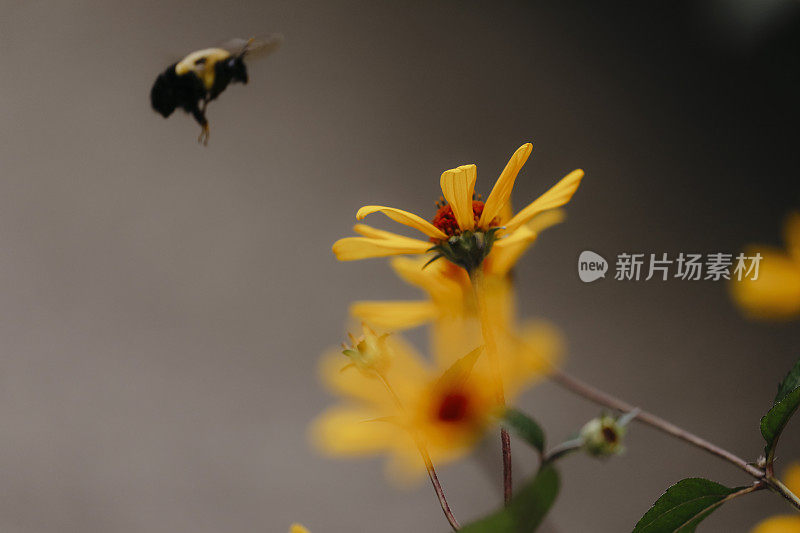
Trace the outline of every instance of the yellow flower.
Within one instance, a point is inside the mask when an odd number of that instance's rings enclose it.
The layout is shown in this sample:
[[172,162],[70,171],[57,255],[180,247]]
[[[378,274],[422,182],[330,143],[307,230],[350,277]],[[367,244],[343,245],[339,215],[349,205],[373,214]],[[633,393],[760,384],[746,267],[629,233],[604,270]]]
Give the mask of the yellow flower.
[[[494,383],[481,347],[472,346],[472,351],[448,366],[428,363],[397,335],[385,337],[382,346],[390,363],[385,369],[361,373],[336,353],[328,353],[321,360],[321,377],[330,389],[343,397],[345,402],[326,411],[311,425],[311,439],[321,451],[334,456],[357,456],[382,453],[388,454],[387,472],[391,478],[403,481],[418,479],[425,470],[425,462],[419,457],[422,451],[428,454],[434,463],[448,462],[465,455],[495,422],[499,407]],[[515,350],[504,358],[501,370],[507,388],[506,394],[513,397],[540,375],[541,360],[551,356],[539,350],[554,348],[546,346],[533,346],[526,350]]]
[[[350,310],[353,316],[381,328],[397,331],[415,327],[430,322],[440,322],[464,317],[471,318],[477,317],[473,288],[465,270],[448,261],[437,261],[426,266],[427,259],[398,257],[391,260],[391,266],[400,278],[426,292],[428,300],[402,301],[389,300],[379,301],[359,301],[352,304]],[[529,239],[517,240],[517,246],[508,246],[500,253],[493,251],[486,259],[483,265],[490,315],[506,328],[512,327],[515,306],[512,289],[508,274],[520,256],[541,231],[563,220],[563,212],[556,209],[538,216],[516,235],[530,235]]]
[[755,318],[774,319],[788,319],[800,316],[800,213],[792,213],[786,219],[784,234],[787,250],[758,246],[748,248],[744,254],[752,256],[759,252],[762,257],[759,267],[758,280],[745,279],[731,282],[731,290],[734,300],[746,314]]
[[310,533],[308,529],[301,525],[296,523],[295,523],[290,526],[289,533]]
[[[777,515],[762,521],[753,528],[750,533],[800,533],[800,515],[797,514],[793,515]],[[795,463],[789,467],[785,475],[784,483],[790,490],[796,494],[800,494],[800,463]]]
[[451,238],[467,232],[480,232],[486,235],[501,237],[490,247],[494,262],[503,267],[512,262],[537,235],[525,225],[538,214],[567,204],[578,187],[584,174],[582,170],[573,171],[540,197],[512,217],[510,206],[510,197],[516,177],[532,151],[532,145],[528,143],[520,147],[513,155],[498,179],[485,203],[473,198],[476,179],[476,165],[467,165],[446,171],[441,175],[440,184],[446,203],[440,206],[431,223],[415,214],[390,207],[372,205],[363,207],[357,212],[356,219],[361,220],[371,213],[381,212],[395,221],[418,230],[428,237],[428,241],[407,237],[359,224],[353,228],[361,237],[350,237],[338,240],[333,246],[333,252],[339,260],[345,261],[396,255],[423,255],[434,246],[446,243]]

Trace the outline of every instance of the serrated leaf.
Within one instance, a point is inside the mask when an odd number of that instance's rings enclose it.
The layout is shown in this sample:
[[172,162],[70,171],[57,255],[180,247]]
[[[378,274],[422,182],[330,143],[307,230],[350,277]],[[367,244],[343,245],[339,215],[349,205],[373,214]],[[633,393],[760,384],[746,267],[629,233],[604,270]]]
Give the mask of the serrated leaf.
[[507,423],[514,431],[519,436],[541,453],[544,453],[545,443],[545,438],[544,433],[540,426],[529,416],[513,408],[508,408],[505,413],[504,418]]
[[512,499],[507,507],[471,524],[467,525],[460,530],[463,533],[531,533],[537,529],[554,502],[559,489],[559,479],[557,471],[551,466],[544,466],[534,478],[526,483]]
[[800,404],[800,361],[799,359],[779,385],[773,406],[761,420],[760,426],[762,435],[766,442],[765,451],[768,464],[772,462],[777,442],[784,428]]
[[701,478],[687,478],[669,487],[666,491],[653,505],[635,526],[633,533],[690,533],[694,532],[698,524],[733,494],[744,489],[741,487],[732,489],[712,481]]
[[775,398],[774,403],[778,403],[787,395],[799,386],[800,386],[800,358],[794,365],[782,382],[779,384],[778,391]]

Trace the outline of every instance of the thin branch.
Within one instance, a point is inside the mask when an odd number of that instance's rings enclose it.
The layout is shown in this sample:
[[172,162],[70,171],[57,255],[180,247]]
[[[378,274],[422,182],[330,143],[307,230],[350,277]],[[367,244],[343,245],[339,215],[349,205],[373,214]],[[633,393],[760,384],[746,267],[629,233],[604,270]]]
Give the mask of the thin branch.
[[778,479],[768,475],[765,479],[765,483],[769,485],[769,487],[783,497],[798,510],[800,510],[800,498],[796,495]]
[[580,438],[563,442],[560,444],[554,447],[542,455],[541,460],[542,464],[553,462],[570,453],[580,450],[585,442]]
[[[640,410],[634,419],[653,427],[702,449],[733,464],[758,480],[765,478],[765,472],[732,453],[647,411]],[[598,404],[623,412],[633,411],[636,407],[573,377],[560,370],[555,369],[550,376],[552,380],[575,393]]]

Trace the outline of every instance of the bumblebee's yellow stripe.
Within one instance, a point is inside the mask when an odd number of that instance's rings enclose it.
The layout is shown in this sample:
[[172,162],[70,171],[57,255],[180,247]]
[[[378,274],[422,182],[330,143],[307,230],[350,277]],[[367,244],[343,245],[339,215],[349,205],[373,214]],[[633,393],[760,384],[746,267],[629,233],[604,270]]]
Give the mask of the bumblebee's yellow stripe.
[[175,66],[175,72],[179,75],[183,75],[193,71],[201,79],[206,89],[210,90],[214,83],[214,65],[218,62],[227,59],[232,54],[228,51],[220,48],[209,48],[196,51],[188,55]]

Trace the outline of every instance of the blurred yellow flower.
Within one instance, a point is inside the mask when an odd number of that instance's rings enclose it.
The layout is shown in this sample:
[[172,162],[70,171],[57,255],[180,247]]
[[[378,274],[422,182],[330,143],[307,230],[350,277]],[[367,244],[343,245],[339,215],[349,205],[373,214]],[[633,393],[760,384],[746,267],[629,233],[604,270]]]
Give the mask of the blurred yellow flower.
[[[756,525],[751,531],[751,533],[800,533],[800,513],[793,515],[780,515],[774,516],[763,521]],[[788,468],[784,477],[784,483],[794,494],[800,494],[800,463],[795,463]]]
[[784,237],[787,249],[783,250],[762,246],[749,247],[744,253],[750,256],[761,253],[758,280],[745,279],[731,282],[731,290],[734,300],[746,314],[755,318],[772,319],[788,319],[800,316],[800,213],[792,213],[787,218],[784,229]]
[[295,523],[290,526],[289,533],[310,533],[308,529],[303,526],[299,524]]
[[[469,277],[463,269],[447,261],[437,261],[423,269],[424,259],[394,258],[390,264],[401,278],[425,291],[430,299],[418,301],[360,301],[351,305],[351,314],[366,322],[390,331],[398,331],[431,322],[431,350],[440,366],[447,366],[472,348],[483,343],[480,320],[474,293]],[[521,325],[517,323],[515,295],[510,278],[503,273],[486,275],[483,279],[490,325],[497,339],[499,353],[504,357],[507,352],[530,351],[548,356],[538,359],[537,372],[544,375],[559,362],[563,342],[556,328],[541,321],[527,321]],[[524,353],[509,356],[518,360],[525,359]]]
[[372,205],[363,207],[357,212],[356,218],[360,220],[372,213],[381,212],[393,220],[422,232],[428,237],[428,241],[403,236],[361,224],[355,225],[354,230],[362,236],[339,239],[333,246],[333,252],[339,260],[345,261],[396,255],[414,255],[425,254],[434,245],[446,242],[449,238],[467,231],[485,232],[495,229],[502,238],[493,244],[494,261],[503,267],[514,260],[504,256],[518,257],[520,252],[537,237],[525,224],[539,214],[566,204],[578,188],[584,174],[582,170],[575,170],[533,202],[512,217],[510,206],[510,197],[516,177],[532,151],[532,145],[528,142],[515,152],[501,174],[485,203],[473,198],[476,179],[476,165],[467,165],[446,171],[441,176],[440,183],[445,203],[440,206],[431,223],[419,216],[409,212],[389,207]]
[[[360,371],[334,351],[321,359],[321,377],[330,389],[343,397],[345,402],[326,411],[311,424],[311,439],[320,450],[333,456],[357,456],[381,453],[388,454],[387,472],[391,478],[402,481],[418,479],[425,471],[427,459],[421,461],[420,452],[435,463],[447,462],[464,456],[495,422],[499,409],[494,383],[480,345],[473,345],[470,353],[445,366],[438,361],[432,366],[398,335],[383,337],[382,348],[388,365],[368,372]],[[540,375],[544,360],[552,359],[552,354],[539,351],[556,347],[543,344],[512,351],[503,360],[501,370],[509,396],[516,395]]]

